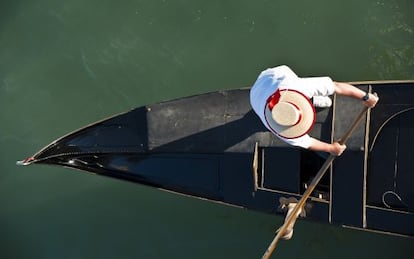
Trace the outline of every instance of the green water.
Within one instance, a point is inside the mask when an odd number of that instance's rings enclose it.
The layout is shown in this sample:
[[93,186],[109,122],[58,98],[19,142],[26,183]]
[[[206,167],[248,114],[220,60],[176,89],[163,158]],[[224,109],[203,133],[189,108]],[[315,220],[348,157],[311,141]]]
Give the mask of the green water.
[[[251,86],[261,69],[286,63],[301,76],[329,75],[339,81],[398,79],[414,79],[414,0],[285,1],[185,0],[61,1],[43,0],[35,1],[1,0],[0,5],[0,258],[260,258],[283,219],[275,216],[248,211],[180,196],[133,184],[56,167],[36,166],[23,168],[15,166],[15,161],[25,158],[55,139],[75,129],[105,117],[137,106],[208,91]],[[297,223],[293,240],[281,243],[274,258],[414,258],[414,240],[367,233],[301,221]]]

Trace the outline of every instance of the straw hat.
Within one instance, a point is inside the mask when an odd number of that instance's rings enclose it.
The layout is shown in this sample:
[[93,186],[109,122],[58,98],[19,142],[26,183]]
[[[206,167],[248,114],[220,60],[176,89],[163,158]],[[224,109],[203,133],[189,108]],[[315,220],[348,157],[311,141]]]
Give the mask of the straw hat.
[[265,117],[269,127],[271,128],[273,132],[282,137],[290,139],[300,137],[308,133],[313,127],[316,117],[315,110],[310,100],[305,95],[298,91],[290,89],[285,89],[281,90],[277,90],[267,101],[267,104],[265,110]]

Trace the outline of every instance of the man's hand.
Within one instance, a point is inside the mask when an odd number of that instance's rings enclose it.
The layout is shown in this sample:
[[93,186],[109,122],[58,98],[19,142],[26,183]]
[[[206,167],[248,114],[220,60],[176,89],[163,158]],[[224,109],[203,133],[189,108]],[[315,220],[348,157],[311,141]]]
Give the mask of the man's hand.
[[310,150],[316,151],[320,151],[329,153],[336,156],[340,156],[344,151],[346,149],[346,145],[342,145],[337,142],[331,143],[324,142],[317,139],[311,137],[311,144],[309,147]]
[[380,98],[376,95],[369,93],[369,97],[367,101],[364,101],[364,105],[366,105],[366,106],[371,108],[375,107],[375,106],[377,103],[379,99]]
[[339,156],[343,153],[346,148],[346,145],[341,145],[340,143],[336,142],[335,142],[330,145],[330,154],[337,156]]

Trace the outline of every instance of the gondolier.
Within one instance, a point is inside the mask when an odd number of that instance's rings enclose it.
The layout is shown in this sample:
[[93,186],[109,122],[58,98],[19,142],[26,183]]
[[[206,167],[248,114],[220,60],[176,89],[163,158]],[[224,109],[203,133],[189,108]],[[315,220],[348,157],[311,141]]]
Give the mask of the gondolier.
[[323,151],[338,156],[342,154],[346,147],[345,145],[341,145],[337,142],[331,143],[327,143],[314,138],[308,135],[314,124],[316,116],[314,106],[319,107],[327,107],[331,106],[332,102],[329,96],[335,93],[341,95],[348,96],[362,100],[367,107],[374,107],[378,101],[378,97],[363,91],[347,83],[335,82],[329,77],[317,77],[299,78],[287,65],[282,65],[262,71],[250,91],[250,101],[253,109],[267,128],[278,137],[289,144],[316,151]]

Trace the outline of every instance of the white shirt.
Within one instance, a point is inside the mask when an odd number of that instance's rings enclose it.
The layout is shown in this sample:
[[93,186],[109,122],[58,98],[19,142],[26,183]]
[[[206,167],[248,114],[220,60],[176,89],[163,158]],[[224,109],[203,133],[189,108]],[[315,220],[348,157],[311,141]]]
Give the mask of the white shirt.
[[268,98],[275,93],[276,89],[292,89],[300,91],[309,98],[321,95],[326,96],[334,93],[334,86],[332,80],[328,77],[299,78],[289,67],[283,65],[277,67],[264,70],[259,76],[250,91],[250,100],[252,108],[260,118],[262,122],[268,129],[282,140],[291,145],[305,148],[309,148],[311,144],[311,137],[307,134],[297,138],[290,139],[284,138],[275,133],[270,127],[265,117],[265,110]]

